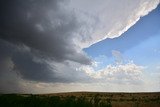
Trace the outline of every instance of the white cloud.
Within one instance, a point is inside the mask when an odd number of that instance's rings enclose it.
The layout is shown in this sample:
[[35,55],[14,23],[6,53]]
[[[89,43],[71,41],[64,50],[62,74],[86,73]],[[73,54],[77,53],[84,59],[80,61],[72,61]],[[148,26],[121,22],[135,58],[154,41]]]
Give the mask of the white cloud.
[[118,2],[115,0],[100,0],[102,1],[96,0],[80,0],[82,1],[76,0],[71,0],[71,2],[70,7],[75,9],[76,14],[77,12],[77,17],[87,25],[83,26],[82,26],[81,30],[80,37],[78,37],[78,40],[74,40],[77,42],[75,43],[79,42],[79,46],[83,48],[91,45],[107,38],[113,38],[118,37],[132,26],[142,17],[146,15],[151,11],[156,8],[160,1],[158,0],[119,0]]
[[94,67],[88,66],[84,66],[79,69],[85,71],[88,75],[95,79],[95,81],[110,82],[114,83],[114,84],[118,83],[129,84],[137,84],[142,83],[142,75],[144,68],[143,66],[139,66],[133,63],[134,62],[130,62],[126,64],[111,65],[111,64],[107,66],[106,67],[106,68],[96,71],[92,68]]
[[114,57],[117,64],[121,64],[123,62],[123,58],[120,52],[116,50],[112,50],[112,54]]
[[143,71],[143,67],[141,66],[139,66],[133,63],[127,63],[129,64],[114,65],[116,66],[112,65],[109,65],[103,70],[99,73],[101,77],[101,78],[105,78],[111,80],[113,79],[114,81],[114,79],[118,81],[119,82],[125,82],[123,83],[131,82],[131,83],[135,81],[139,81],[137,82],[141,81],[141,78],[140,77]]
[[79,71],[83,71],[87,73],[90,77],[94,78],[95,81],[110,82],[112,82],[114,84],[118,83],[127,84],[137,84],[142,83],[143,79],[142,81],[142,75],[145,67],[137,65],[131,61],[130,60],[126,62],[125,61],[125,60],[120,52],[116,50],[112,50],[112,54],[115,60],[113,64],[110,64],[105,67],[106,68],[102,68],[99,70],[95,70],[96,67],[89,65],[85,66],[81,66],[79,70]]

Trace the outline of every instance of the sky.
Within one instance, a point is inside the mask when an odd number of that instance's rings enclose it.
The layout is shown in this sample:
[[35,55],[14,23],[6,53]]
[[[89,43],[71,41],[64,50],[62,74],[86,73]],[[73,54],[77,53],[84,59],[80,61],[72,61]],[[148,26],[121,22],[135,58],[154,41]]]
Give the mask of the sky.
[[155,92],[160,91],[160,49],[159,45],[160,37],[160,9],[159,0],[119,0],[119,3],[115,0],[16,0],[12,1],[6,0],[1,0],[0,3],[0,78],[0,93],[54,93],[61,92],[84,91],[109,92]]

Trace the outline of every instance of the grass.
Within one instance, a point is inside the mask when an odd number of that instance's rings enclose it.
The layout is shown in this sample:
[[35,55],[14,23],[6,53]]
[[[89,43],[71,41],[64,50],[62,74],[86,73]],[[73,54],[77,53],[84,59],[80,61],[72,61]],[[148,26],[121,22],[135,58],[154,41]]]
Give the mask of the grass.
[[0,107],[160,107],[160,93],[100,93],[92,92],[94,93],[88,92],[78,92],[76,93],[67,93],[47,94],[33,94],[35,95],[29,94],[1,94],[0,97]]

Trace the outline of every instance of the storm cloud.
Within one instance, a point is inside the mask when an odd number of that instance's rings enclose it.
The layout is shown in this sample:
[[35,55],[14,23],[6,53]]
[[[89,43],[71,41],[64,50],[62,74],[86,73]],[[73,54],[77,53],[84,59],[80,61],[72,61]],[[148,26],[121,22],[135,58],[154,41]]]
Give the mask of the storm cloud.
[[[81,72],[76,71],[75,66],[75,65],[69,63],[75,63],[78,68],[80,65],[79,63],[71,62],[58,62],[51,60],[51,62],[46,58],[41,58],[34,55],[28,47],[24,46],[21,46],[21,47],[5,41],[4,40],[0,40],[0,67],[0,92],[6,93],[19,92],[31,92],[32,89],[33,91],[33,85],[37,88],[35,84],[42,83],[72,83],[72,82],[76,83],[81,82],[81,83],[85,82],[89,82],[92,81],[92,78],[88,76],[85,72],[79,71]],[[25,84],[30,84],[30,86],[29,86]]]
[[90,64],[90,60],[87,56],[82,53],[84,52],[78,52],[75,45],[72,40],[73,36],[77,36],[74,33],[79,29],[80,25],[78,25],[78,22],[74,14],[74,12],[67,11],[67,9],[65,12],[65,8],[60,5],[62,1],[56,0],[47,0],[49,1],[41,0],[29,0],[25,1],[19,0],[14,1],[2,0],[0,4],[1,4],[0,9],[1,10],[0,15],[1,15],[0,22],[1,23],[0,30],[0,38],[4,40],[8,41],[17,45],[24,45],[28,46],[31,50],[37,54],[43,55],[44,57],[48,57],[53,59],[54,60],[59,61],[70,60],[84,64]]
[[[112,7],[120,4],[115,2],[111,2],[110,0],[99,2],[103,4],[102,8],[97,5],[97,2],[93,2],[89,0],[87,2],[83,1],[79,4],[79,2],[70,0],[4,0],[0,0],[0,91],[3,92],[19,92],[23,91],[27,81],[31,85],[33,81],[38,84],[45,83],[45,84],[70,83],[86,83],[97,82],[97,80],[90,75],[87,70],[81,69],[81,67],[88,66],[92,69],[94,68],[92,66],[94,62],[83,50],[83,49],[106,38],[111,38],[118,37],[139,20],[140,17],[147,14],[156,7],[160,0],[151,0],[146,0],[148,1],[143,0],[140,2],[136,0],[136,3],[132,2],[132,0],[129,1],[129,4],[133,4],[132,8],[127,9],[128,5],[125,4],[125,8],[126,12],[122,12],[124,8],[114,10],[116,14],[112,14]],[[83,5],[83,3],[85,4],[89,3],[91,7]],[[117,8],[123,7],[123,3]],[[116,17],[122,14],[122,18]],[[107,67],[105,72],[109,72]],[[106,77],[109,75],[101,75]]]
[[[80,26],[74,13],[74,12],[66,10],[64,6],[65,2],[61,0],[17,0],[13,1],[5,0],[1,0],[0,3],[0,64],[0,76],[1,80],[0,84],[1,84],[0,90],[12,90],[12,88],[20,91],[22,86],[19,84],[20,79],[31,81],[43,82],[62,83],[78,82],[81,80],[82,82],[89,78],[87,75],[82,72],[79,73],[75,72],[76,70],[68,66],[65,62],[71,62],[79,64],[79,65],[84,64],[91,64],[91,60],[89,58],[84,52],[77,48],[76,44],[74,43],[72,38],[77,35],[76,33]],[[59,67],[55,65],[60,63],[62,66]],[[12,77],[14,79],[8,79]],[[50,61],[52,65],[49,64]],[[10,83],[15,85],[10,85]]]

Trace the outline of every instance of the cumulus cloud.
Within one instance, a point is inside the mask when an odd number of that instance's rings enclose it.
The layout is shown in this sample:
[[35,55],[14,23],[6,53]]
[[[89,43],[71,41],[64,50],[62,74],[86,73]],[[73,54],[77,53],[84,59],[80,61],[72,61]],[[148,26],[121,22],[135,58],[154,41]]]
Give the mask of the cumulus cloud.
[[113,52],[112,50],[113,57],[115,58],[115,62],[112,64],[107,65],[106,67],[99,70],[95,70],[93,66],[83,66],[79,69],[82,70],[83,70],[96,81],[111,82],[114,84],[116,83],[131,84],[138,84],[143,82],[142,78],[142,74],[144,70],[145,67],[137,65],[131,61],[130,60],[126,62],[125,63],[124,59],[119,59],[122,58],[122,54],[118,51],[114,50]]
[[103,78],[113,82],[116,82],[126,84],[130,83],[133,84],[133,83],[136,84],[143,82],[142,81],[141,75],[143,70],[143,67],[141,66],[139,66],[133,63],[126,63],[128,64],[116,65],[109,65],[104,69],[97,74],[98,76],[98,78]]

